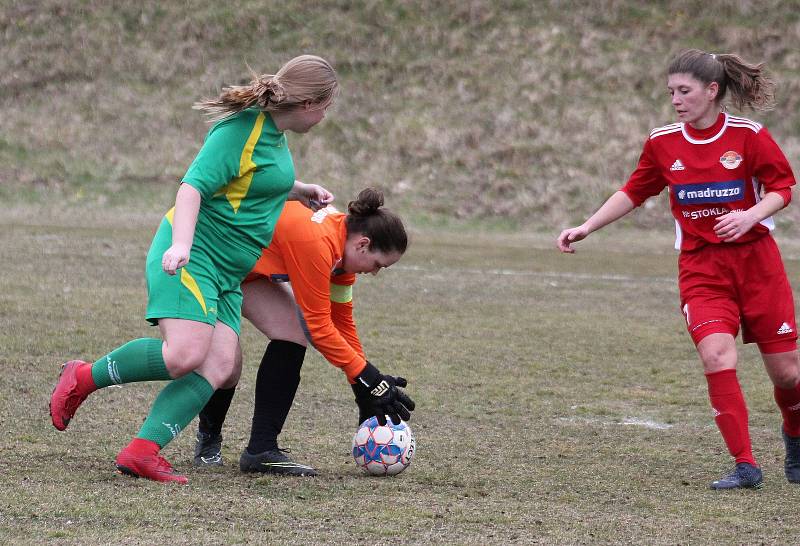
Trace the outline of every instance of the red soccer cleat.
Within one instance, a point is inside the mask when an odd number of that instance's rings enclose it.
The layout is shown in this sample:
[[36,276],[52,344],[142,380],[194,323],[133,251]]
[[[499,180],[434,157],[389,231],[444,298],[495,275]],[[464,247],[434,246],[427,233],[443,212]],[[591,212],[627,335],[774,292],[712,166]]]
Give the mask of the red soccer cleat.
[[136,438],[116,456],[115,464],[119,472],[136,478],[140,477],[160,482],[176,482],[182,484],[188,484],[188,478],[176,472],[172,467],[169,462],[158,454],[159,446],[148,440]]
[[77,359],[63,364],[58,381],[51,395],[49,407],[52,422],[55,428],[61,431],[65,430],[80,405],[94,389],[81,388],[77,375],[78,369],[83,366],[90,366],[91,364]]

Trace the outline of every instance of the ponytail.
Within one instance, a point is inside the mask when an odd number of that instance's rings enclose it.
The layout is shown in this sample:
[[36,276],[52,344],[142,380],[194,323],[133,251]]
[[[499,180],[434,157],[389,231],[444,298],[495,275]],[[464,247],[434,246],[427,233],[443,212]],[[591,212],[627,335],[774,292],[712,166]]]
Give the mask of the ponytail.
[[756,65],[748,64],[738,56],[733,54],[716,55],[717,61],[721,63],[727,77],[727,87],[731,94],[731,99],[735,107],[739,110],[746,108],[757,110],[772,110],[775,104],[774,91],[775,85],[773,80],[764,74],[764,62]]
[[288,62],[275,74],[258,75],[251,69],[252,81],[247,85],[225,87],[217,98],[204,99],[194,104],[193,108],[200,110],[209,116],[209,121],[217,121],[230,115],[251,107],[256,107],[263,111],[284,111],[300,107],[308,102],[320,108],[327,107],[336,97],[339,89],[337,75],[331,65],[322,58],[311,55],[303,55],[294,58]]
[[711,54],[695,49],[688,49],[677,55],[669,65],[668,74],[686,73],[706,84],[717,81],[719,88],[717,99],[718,103],[723,101],[728,91],[730,91],[732,104],[739,110],[747,108],[755,110],[771,110],[774,106],[774,81],[765,73],[764,63],[754,64],[747,63],[736,54]]
[[364,235],[370,239],[369,249],[373,251],[403,253],[407,250],[408,238],[402,220],[394,213],[383,207],[384,199],[382,191],[374,188],[366,188],[360,192],[356,200],[352,201],[348,204],[348,212],[346,223],[348,237],[357,233]]

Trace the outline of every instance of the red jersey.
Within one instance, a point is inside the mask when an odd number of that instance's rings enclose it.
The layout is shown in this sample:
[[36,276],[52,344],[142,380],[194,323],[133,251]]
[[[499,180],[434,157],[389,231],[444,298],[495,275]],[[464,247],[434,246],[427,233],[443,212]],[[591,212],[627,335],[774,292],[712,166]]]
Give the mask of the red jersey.
[[295,201],[288,201],[278,220],[270,247],[262,251],[262,255],[248,278],[258,275],[266,276],[273,282],[291,282],[295,300],[302,312],[307,332],[314,347],[332,364],[341,368],[351,380],[363,371],[367,361],[353,321],[352,287],[357,276],[340,270],[347,233],[345,220],[346,215],[329,206],[315,212]]
[[[791,187],[795,182],[792,170],[786,158],[767,130],[759,124],[748,119],[721,113],[714,125],[704,130],[697,130],[683,123],[677,123],[654,129],[645,144],[636,169],[622,189],[637,207],[648,198],[659,194],[665,187],[669,188],[671,209],[676,225],[676,249],[690,250],[721,242],[712,230],[719,216],[732,211],[746,210],[758,203],[764,193],[775,192],[783,197],[785,207],[791,199]],[[735,242],[744,243],[762,237],[774,228],[774,221],[769,216]]]

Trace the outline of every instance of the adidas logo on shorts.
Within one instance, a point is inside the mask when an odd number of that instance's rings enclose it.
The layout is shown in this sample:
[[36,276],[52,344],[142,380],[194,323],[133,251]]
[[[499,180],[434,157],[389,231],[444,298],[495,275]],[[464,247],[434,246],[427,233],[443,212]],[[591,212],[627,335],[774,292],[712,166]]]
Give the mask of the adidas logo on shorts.
[[777,332],[778,335],[793,333],[793,329],[785,322],[784,322]]

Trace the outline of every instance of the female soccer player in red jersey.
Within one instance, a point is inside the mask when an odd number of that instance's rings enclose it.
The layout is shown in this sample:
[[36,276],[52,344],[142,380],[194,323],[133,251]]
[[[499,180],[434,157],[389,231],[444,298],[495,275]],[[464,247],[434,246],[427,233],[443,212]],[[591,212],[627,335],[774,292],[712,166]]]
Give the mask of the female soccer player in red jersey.
[[[279,219],[272,244],[266,249],[243,285],[243,315],[270,339],[258,371],[255,390],[255,405],[249,444],[240,459],[240,470],[247,472],[263,472],[311,476],[316,474],[313,468],[292,461],[279,449],[277,440],[295,396],[308,340],[332,364],[342,369],[351,383],[359,408],[360,422],[374,414],[383,419],[387,413],[393,420],[409,419],[415,403],[398,387],[406,387],[406,379],[383,375],[366,359],[353,318],[352,288],[358,272],[375,274],[399,260],[407,248],[407,236],[401,219],[383,206],[383,193],[368,187],[350,204],[346,215],[329,206],[314,212],[298,204],[288,202]],[[221,430],[239,375],[215,393],[201,413],[195,459],[197,465],[221,464]],[[396,393],[393,401],[370,394],[384,380],[387,388]]]
[[65,430],[80,404],[94,391],[111,385],[143,381],[170,380],[154,402],[138,434],[116,457],[117,468],[124,473],[157,481],[186,483],[188,478],[177,473],[159,452],[188,424],[235,369],[242,300],[240,285],[272,238],[275,224],[286,199],[329,202],[334,196],[319,186],[297,182],[284,131],[305,133],[323,119],[338,90],[337,74],[326,60],[304,54],[287,62],[276,74],[256,76],[250,85],[229,87],[217,97],[195,105],[219,121],[209,131],[201,149],[181,181],[174,208],[165,215],[152,242],[146,262],[148,301],[146,318],[158,326],[162,337],[133,339],[93,363],[75,360],[64,364],[49,405],[52,421],[57,430]]
[[749,434],[747,407],[736,375],[737,355],[735,339],[741,325],[744,343],[757,342],[783,418],[782,432],[786,449],[785,472],[788,481],[800,484],[800,364],[796,347],[797,337],[793,296],[777,246],[769,232],[775,227],[771,215],[788,205],[795,180],[789,163],[766,129],[752,120],[727,114],[722,103],[728,93],[736,108],[770,109],[774,84],[763,72],[761,64],[752,66],[733,54],[712,54],[692,49],[679,54],[669,65],[667,85],[679,122],[652,130],[646,142],[637,167],[626,184],[583,224],[560,232],[557,247],[564,253],[575,252],[571,245],[619,218],[668,187],[677,236],[680,303],[690,333],[703,364],[715,421],[736,464],[734,471],[711,484],[712,489],[761,488],[763,475],[753,456]]

